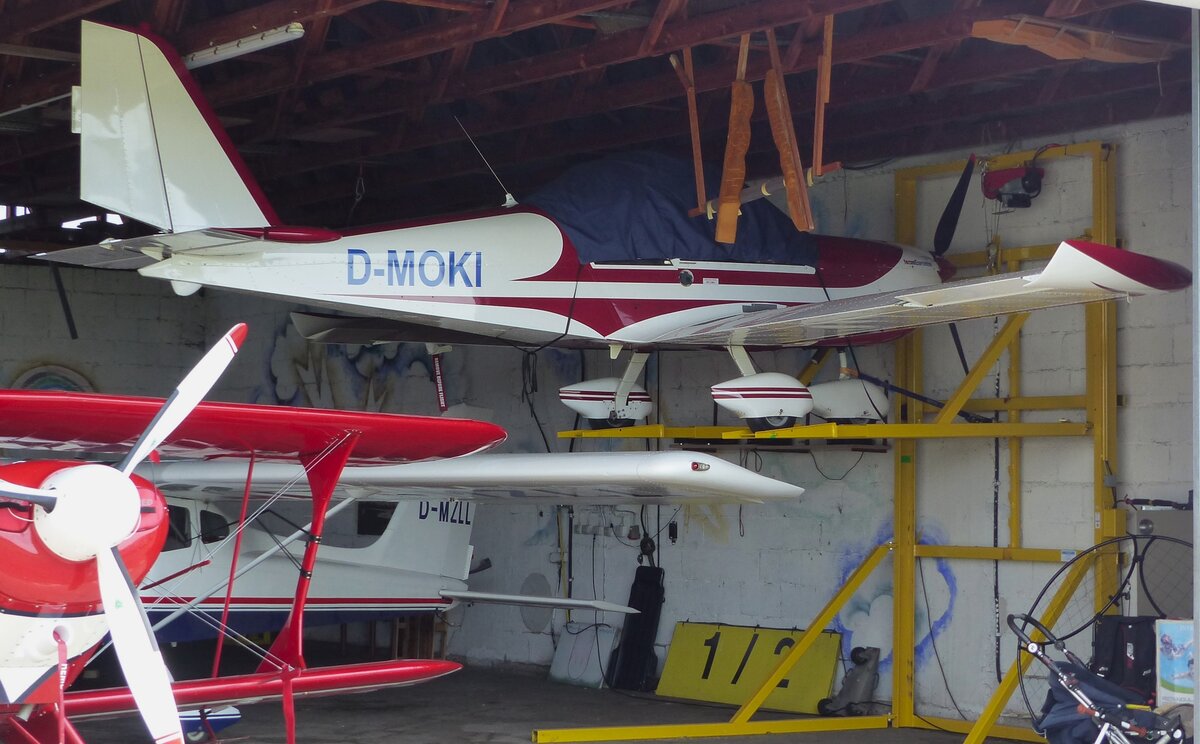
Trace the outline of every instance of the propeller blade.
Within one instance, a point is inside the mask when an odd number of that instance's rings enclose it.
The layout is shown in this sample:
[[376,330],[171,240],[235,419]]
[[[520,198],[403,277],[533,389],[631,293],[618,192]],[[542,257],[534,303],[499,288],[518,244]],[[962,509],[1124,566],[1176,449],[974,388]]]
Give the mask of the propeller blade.
[[120,556],[118,548],[100,550],[96,557],[98,578],[102,602],[117,656],[131,694],[153,739],[156,744],[183,744],[183,735],[167,669],[134,586]]
[[45,489],[33,488],[5,481],[0,479],[0,496],[35,504],[41,506],[47,511],[53,510],[58,498],[54,491]]
[[935,231],[933,247],[934,255],[941,256],[948,250],[953,239],[976,162],[975,154],[971,154],[939,221]]
[[131,474],[135,467],[161,444],[190,413],[212,387],[236,354],[247,333],[247,327],[243,322],[235,326],[214,346],[207,353],[179,384],[118,468],[125,475]]

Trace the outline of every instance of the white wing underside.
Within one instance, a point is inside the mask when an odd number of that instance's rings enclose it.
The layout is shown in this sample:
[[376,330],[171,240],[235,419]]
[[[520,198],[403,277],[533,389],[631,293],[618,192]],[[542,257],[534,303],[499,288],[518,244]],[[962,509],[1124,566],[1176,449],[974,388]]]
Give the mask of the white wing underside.
[[[464,458],[389,466],[347,467],[340,478],[337,495],[377,500],[499,500],[514,503],[610,504],[623,503],[751,503],[798,500],[803,488],[754,473],[713,456],[700,453],[670,451],[664,452],[574,453],[474,455]],[[248,463],[229,459],[197,462],[145,463],[136,470],[167,493],[186,497],[190,493],[207,498],[242,498]],[[300,466],[261,462],[254,467],[251,491],[257,497],[269,497],[285,486],[292,485],[288,495],[307,497],[307,486]]]
[[702,346],[806,346],[825,340],[888,332],[992,316],[1155,293],[1176,288],[1186,270],[1171,263],[1140,254],[1081,242],[1088,252],[1064,241],[1043,270],[1013,273],[961,280],[919,289],[897,291],[744,314],[731,318],[678,329],[654,339],[654,343],[691,344]]

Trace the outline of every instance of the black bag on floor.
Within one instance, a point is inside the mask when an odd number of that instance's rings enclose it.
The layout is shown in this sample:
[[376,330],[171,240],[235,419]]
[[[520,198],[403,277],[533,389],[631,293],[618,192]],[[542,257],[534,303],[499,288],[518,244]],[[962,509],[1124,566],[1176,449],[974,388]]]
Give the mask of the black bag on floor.
[[663,568],[640,565],[636,570],[634,581],[630,591],[629,606],[639,610],[638,614],[626,615],[619,645],[611,654],[605,681],[610,688],[646,691],[652,691],[656,686],[657,659],[654,649],[662,606],[665,598]]
[[1146,700],[1153,702],[1156,690],[1155,652],[1156,648],[1155,623],[1157,618],[1149,616],[1106,616],[1099,617],[1094,628],[1093,645],[1093,657],[1089,667],[1091,671],[1119,686],[1137,692]]

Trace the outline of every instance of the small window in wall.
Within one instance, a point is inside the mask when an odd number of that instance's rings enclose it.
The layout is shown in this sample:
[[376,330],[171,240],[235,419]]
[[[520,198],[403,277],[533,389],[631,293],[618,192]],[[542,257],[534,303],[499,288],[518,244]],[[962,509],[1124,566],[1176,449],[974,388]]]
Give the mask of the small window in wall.
[[357,535],[379,536],[383,534],[395,510],[396,504],[392,502],[359,502],[357,506]]
[[200,514],[200,533],[201,541],[206,544],[216,542],[227,538],[229,534],[229,523],[222,514],[212,511],[201,509]]
[[168,534],[163,548],[163,552],[189,547],[191,543],[191,536],[190,511],[187,506],[168,505]]

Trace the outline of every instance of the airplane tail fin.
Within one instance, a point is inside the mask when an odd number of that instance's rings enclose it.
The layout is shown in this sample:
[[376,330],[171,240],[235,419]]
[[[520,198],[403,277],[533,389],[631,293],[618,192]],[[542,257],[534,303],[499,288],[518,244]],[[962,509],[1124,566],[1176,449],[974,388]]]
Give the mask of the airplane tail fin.
[[252,228],[278,224],[278,218],[177,54],[161,40],[118,27],[84,21],[82,33],[82,74],[80,107],[81,145],[81,199],[171,232],[211,228]]

